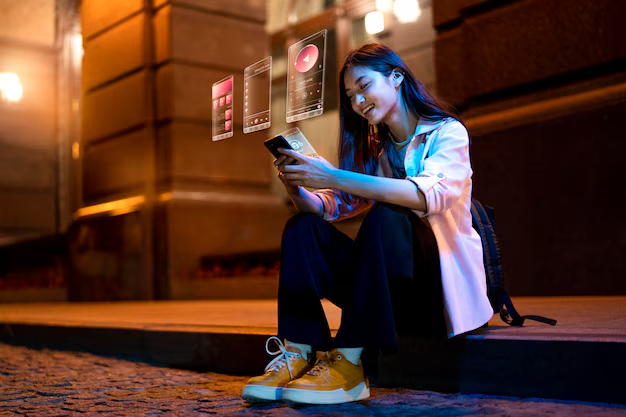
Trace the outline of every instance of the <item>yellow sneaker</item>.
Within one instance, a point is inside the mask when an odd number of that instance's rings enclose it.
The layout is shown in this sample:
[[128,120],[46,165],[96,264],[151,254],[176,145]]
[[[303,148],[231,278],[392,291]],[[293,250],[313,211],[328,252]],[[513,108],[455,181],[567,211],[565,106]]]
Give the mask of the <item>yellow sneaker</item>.
[[[303,375],[312,368],[312,364],[303,357],[301,353],[297,348],[285,347],[279,338],[272,336],[266,342],[266,350],[269,355],[279,355],[266,366],[264,375],[251,378],[244,387],[242,394],[242,398],[247,401],[253,402],[258,401],[276,401],[281,400],[284,386],[289,382]],[[273,352],[269,350],[269,342],[273,340],[277,345],[279,350]]]
[[361,361],[356,366],[335,349],[319,359],[315,366],[303,376],[287,384],[282,392],[282,398],[285,402],[311,404],[336,404],[366,399],[370,396],[369,383],[365,376]]

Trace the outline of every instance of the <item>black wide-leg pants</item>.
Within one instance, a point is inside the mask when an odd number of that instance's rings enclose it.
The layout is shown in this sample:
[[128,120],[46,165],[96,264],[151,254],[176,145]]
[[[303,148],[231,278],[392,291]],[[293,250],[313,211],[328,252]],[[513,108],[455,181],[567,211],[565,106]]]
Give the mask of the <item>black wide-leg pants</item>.
[[[365,347],[393,351],[397,349],[399,334],[446,336],[439,256],[435,238],[431,230],[409,209],[385,203],[377,203],[370,210],[364,220],[354,241],[318,215],[307,213],[296,214],[287,222],[282,239],[282,255],[278,296],[278,337],[295,342],[312,345],[315,349],[328,350],[333,347]],[[342,309],[341,325],[333,342],[321,301],[322,297],[327,299]]]

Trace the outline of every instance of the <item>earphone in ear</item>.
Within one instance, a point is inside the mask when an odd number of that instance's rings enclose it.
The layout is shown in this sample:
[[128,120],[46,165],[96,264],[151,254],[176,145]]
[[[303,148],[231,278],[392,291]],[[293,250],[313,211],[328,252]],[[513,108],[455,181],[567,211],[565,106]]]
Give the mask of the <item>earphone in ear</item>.
[[398,86],[402,79],[402,74],[399,72],[395,72],[394,70],[393,76],[393,80],[395,85]]

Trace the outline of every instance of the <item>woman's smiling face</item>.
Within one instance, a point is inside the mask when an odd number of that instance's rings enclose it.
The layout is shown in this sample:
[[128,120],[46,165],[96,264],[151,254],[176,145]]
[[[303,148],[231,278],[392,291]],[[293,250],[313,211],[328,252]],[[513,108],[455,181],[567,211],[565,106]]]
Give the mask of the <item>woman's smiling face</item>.
[[364,66],[353,66],[346,71],[344,77],[345,93],[350,101],[353,110],[361,116],[367,119],[370,124],[377,124],[386,120],[395,112],[402,110],[400,95],[394,82],[394,71],[388,76]]

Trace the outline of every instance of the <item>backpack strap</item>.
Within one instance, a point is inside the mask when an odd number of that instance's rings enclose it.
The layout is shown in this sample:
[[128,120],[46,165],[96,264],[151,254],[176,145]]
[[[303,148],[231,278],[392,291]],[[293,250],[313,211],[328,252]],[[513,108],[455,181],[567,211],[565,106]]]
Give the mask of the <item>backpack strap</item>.
[[501,319],[506,323],[512,326],[522,327],[526,318],[521,317],[513,305],[512,301],[505,291],[504,294],[500,294],[498,298],[498,303],[500,307],[499,314]]
[[517,326],[521,327],[526,319],[536,321],[555,326],[557,322],[557,320],[535,315],[526,315],[522,316],[518,313],[513,305],[512,301],[506,292],[503,289],[498,299],[499,305],[502,306],[499,313],[502,320],[506,323],[512,326]]
[[489,285],[488,288],[488,297],[495,313],[499,313],[502,320],[506,323],[512,326],[522,326],[526,319],[532,320],[552,325],[556,325],[557,321],[543,316],[529,315],[521,316],[516,310],[510,297],[504,289],[503,277],[503,273],[501,265],[501,253],[495,233],[495,222],[493,209],[484,206],[477,200],[472,197],[471,206],[471,213],[473,221],[481,238],[481,242],[483,247],[483,258]]
[[472,197],[471,206],[471,213],[474,223],[480,229],[478,230],[483,248],[483,258],[487,276],[493,290],[489,297],[495,312],[498,312],[499,308],[497,303],[499,295],[498,290],[503,291],[503,275],[500,262],[501,256],[501,252],[496,238],[493,220],[493,212],[489,215],[484,206],[476,199]]

